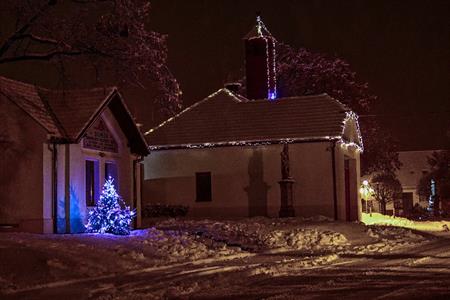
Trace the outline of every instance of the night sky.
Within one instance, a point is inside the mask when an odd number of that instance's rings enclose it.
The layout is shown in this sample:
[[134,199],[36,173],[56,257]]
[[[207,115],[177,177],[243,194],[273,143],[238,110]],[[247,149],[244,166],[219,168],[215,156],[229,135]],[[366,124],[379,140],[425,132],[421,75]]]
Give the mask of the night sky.
[[[380,97],[376,107],[376,116],[402,142],[403,148],[440,147],[445,142],[447,131],[450,131],[450,101],[449,97],[450,75],[450,0],[419,1],[413,0],[404,1],[382,0],[368,1],[352,0],[340,1],[310,0],[299,1],[279,0],[152,0],[152,10],[149,27],[153,30],[169,35],[169,66],[181,85],[185,107],[204,98],[221,87],[228,78],[241,77],[244,64],[242,37],[255,25],[255,13],[260,10],[264,22],[275,37],[279,40],[296,47],[304,47],[312,51],[336,55],[348,61],[361,81],[368,82],[372,93]],[[0,66],[0,75],[53,88],[55,80],[54,73],[48,67],[43,75],[43,64],[27,62]],[[123,90],[131,110],[144,125],[146,129],[153,125],[148,105],[152,100],[149,92],[134,87]]]
[[[388,126],[407,148],[421,140],[432,147],[438,147],[445,135],[446,128],[450,128],[450,101],[449,97],[450,75],[450,17],[450,1],[361,1],[357,0],[335,1],[313,0],[302,1],[234,0],[153,0],[152,29],[169,34],[169,58],[170,68],[179,81],[184,94],[184,104],[188,105],[203,98],[222,86],[226,79],[238,76],[244,63],[242,38],[255,23],[255,12],[260,11],[265,24],[277,39],[296,47],[304,47],[313,51],[336,55],[348,61],[361,80],[368,82],[372,92],[379,97],[377,112],[380,121]],[[416,130],[411,135],[411,125]]]

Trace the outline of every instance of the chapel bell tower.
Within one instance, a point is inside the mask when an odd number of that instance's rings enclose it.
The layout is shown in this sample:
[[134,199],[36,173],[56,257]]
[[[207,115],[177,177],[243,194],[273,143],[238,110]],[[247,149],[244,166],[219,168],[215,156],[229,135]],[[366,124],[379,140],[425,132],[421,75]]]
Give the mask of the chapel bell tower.
[[276,56],[276,40],[266,28],[259,15],[257,15],[256,24],[248,34],[244,37],[245,45],[246,88],[247,90],[247,98],[252,99],[266,99],[273,100],[277,98],[276,81],[276,64],[275,60]]

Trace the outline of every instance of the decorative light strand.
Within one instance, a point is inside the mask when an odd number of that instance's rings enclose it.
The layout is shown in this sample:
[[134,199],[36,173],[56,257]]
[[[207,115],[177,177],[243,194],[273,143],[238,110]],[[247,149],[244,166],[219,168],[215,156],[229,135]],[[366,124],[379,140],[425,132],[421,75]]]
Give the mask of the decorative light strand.
[[[257,16],[257,26],[256,24],[257,37],[263,39],[265,43],[266,51],[266,55],[267,89],[267,97],[269,100],[273,100],[277,98],[276,83],[276,46],[275,42],[276,42],[275,38],[271,35],[262,21],[260,16]],[[272,69],[271,67],[269,59],[269,38],[272,46]],[[264,36],[263,30],[268,33],[267,38],[265,34]],[[273,73],[272,75],[270,74],[271,68]],[[271,81],[273,84],[273,89],[271,86]]]
[[225,88],[221,88],[207,97],[202,100],[197,102],[190,106],[186,108],[174,116],[164,121],[155,127],[145,132],[145,136],[151,133],[161,127],[181,116],[181,115],[194,108],[206,101],[207,101],[215,96],[220,93],[223,92],[232,97],[232,99],[236,101],[237,102],[243,102],[243,99],[238,98],[234,93]]
[[334,141],[342,141],[342,137],[338,135],[339,136],[319,136],[315,137],[295,138],[284,138],[268,140],[252,140],[230,141],[213,142],[199,143],[183,144],[173,145],[168,145],[150,146],[149,149],[153,151],[175,149],[196,149],[216,147],[225,146],[256,146],[277,144],[292,143],[305,142]]
[[[346,111],[346,116],[342,123],[341,140],[341,145],[344,147],[355,147],[361,152],[365,151],[364,150],[363,142],[360,130],[358,119],[358,115],[352,111]],[[344,138],[345,129],[347,125],[347,123],[351,120],[353,120],[355,124],[357,135],[358,140],[356,144],[356,142],[352,142],[344,141],[343,136]],[[338,100],[333,99],[336,101]]]
[[[273,58],[272,56],[273,62],[273,67],[272,65],[273,71],[273,80],[274,84],[273,99],[277,99],[277,80],[276,75],[277,77],[276,62],[276,40],[274,39],[272,39],[272,50]],[[269,97],[269,99],[272,99],[272,98]]]

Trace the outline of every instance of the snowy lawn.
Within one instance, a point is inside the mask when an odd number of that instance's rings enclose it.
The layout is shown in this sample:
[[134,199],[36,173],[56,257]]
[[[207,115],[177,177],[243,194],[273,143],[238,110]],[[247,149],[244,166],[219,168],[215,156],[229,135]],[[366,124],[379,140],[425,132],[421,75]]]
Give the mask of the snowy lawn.
[[[186,264],[198,264],[263,256],[267,259],[270,254],[296,252],[303,259],[287,267],[302,268],[331,263],[341,255],[368,253],[390,253],[426,241],[425,237],[408,229],[382,226],[368,226],[358,223],[336,222],[330,221],[325,218],[302,219],[296,218],[278,219],[260,218],[249,218],[237,220],[193,220],[183,219],[153,220],[155,225],[147,229],[136,230],[129,236],[99,235],[95,234],[45,235],[18,233],[0,233],[0,292],[10,292],[36,286],[49,287],[55,282],[86,279],[117,274],[130,274],[146,269],[167,267]],[[267,267],[253,269],[251,275],[289,272],[269,263]]]
[[362,213],[362,222],[367,225],[383,225],[400,227],[417,230],[424,231],[431,231],[435,232],[444,231],[449,231],[450,225],[450,221],[420,221],[410,220],[406,218],[393,216],[383,215],[379,213],[371,213],[373,214]]

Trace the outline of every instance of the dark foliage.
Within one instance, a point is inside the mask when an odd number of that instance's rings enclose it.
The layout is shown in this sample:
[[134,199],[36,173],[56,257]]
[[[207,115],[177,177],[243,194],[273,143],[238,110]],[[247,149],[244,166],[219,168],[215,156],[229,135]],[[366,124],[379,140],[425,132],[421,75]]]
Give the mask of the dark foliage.
[[[280,97],[307,95],[325,93],[347,105],[361,116],[369,114],[376,98],[369,90],[368,84],[359,82],[356,74],[345,60],[332,56],[311,52],[303,48],[297,49],[282,43],[277,43],[277,89]],[[375,172],[392,172],[400,167],[400,162],[390,134],[381,128],[374,118],[360,118],[359,122],[363,138],[365,151],[362,156],[361,169],[363,175]],[[242,92],[245,92],[245,86],[243,86]],[[245,84],[245,79],[240,82]]]
[[188,206],[178,205],[156,204],[152,204],[150,205],[146,205],[143,209],[142,213],[143,217],[151,218],[158,217],[182,217],[186,216],[187,213],[189,208]]
[[17,0],[15,1],[0,1],[0,18],[5,25],[0,32],[0,65],[21,62],[44,62],[55,65],[59,71],[63,87],[70,84],[69,68],[77,68],[77,80],[81,71],[85,76],[84,82],[94,77],[98,82],[119,85],[129,83],[142,86],[142,82],[152,81],[159,93],[154,102],[162,110],[163,114],[170,115],[176,112],[181,106],[179,85],[166,66],[167,55],[166,36],[147,29],[150,9],[149,0],[68,0],[64,1],[50,0]]
[[436,184],[436,193],[441,200],[450,200],[450,150],[446,150],[444,151],[438,151],[434,152],[428,159],[428,163],[430,167],[430,171],[423,175],[419,183],[417,191],[420,196],[427,198],[431,195],[431,187],[430,183],[433,178]]
[[386,212],[386,207],[387,203],[393,202],[401,197],[402,187],[399,181],[396,177],[394,173],[388,172],[380,173],[375,175],[371,180],[371,184],[374,190],[374,199],[379,203],[380,207],[380,212],[385,215]]

